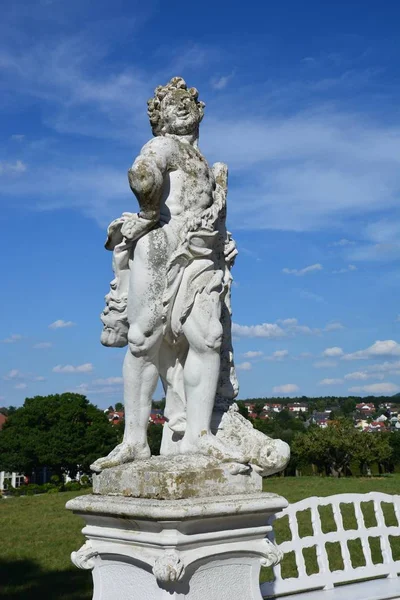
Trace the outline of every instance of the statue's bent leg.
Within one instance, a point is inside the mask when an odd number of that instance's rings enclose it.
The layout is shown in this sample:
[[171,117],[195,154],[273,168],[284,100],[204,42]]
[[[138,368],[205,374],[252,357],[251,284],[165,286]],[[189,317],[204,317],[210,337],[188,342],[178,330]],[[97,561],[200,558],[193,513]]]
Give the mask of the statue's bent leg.
[[160,348],[159,359],[160,375],[163,383],[166,399],[164,414],[167,421],[164,425],[160,453],[162,455],[171,455],[178,454],[180,445],[186,426],[186,402],[184,385],[183,366],[185,362],[187,354],[187,343],[185,339],[181,339],[179,343],[172,345],[164,340]]
[[147,430],[151,409],[152,398],[157,385],[159,374],[159,351],[162,340],[162,329],[158,329],[143,341],[139,341],[133,324],[128,332],[129,347],[125,359],[123,368],[124,388],[125,422],[124,442],[136,447],[141,454],[150,454],[147,442]]
[[180,450],[182,454],[200,452],[213,456],[221,460],[234,461],[246,463],[248,459],[232,448],[227,447],[211,433],[210,427],[220,369],[220,350],[222,338],[222,326],[220,322],[220,295],[216,290],[210,293],[204,292],[197,296],[191,312],[183,326],[183,332],[189,344],[189,349],[184,368],[184,378],[187,407],[186,415],[187,421],[185,434],[180,446]]
[[91,467],[93,471],[98,472],[107,468],[135,460],[149,458],[151,454],[147,441],[147,431],[151,409],[152,397],[158,381],[158,354],[162,339],[162,332],[160,328],[147,337],[139,332],[135,325],[131,325],[128,335],[129,347],[125,357],[123,368],[124,386],[125,424],[124,436],[123,440],[108,456],[98,459]]

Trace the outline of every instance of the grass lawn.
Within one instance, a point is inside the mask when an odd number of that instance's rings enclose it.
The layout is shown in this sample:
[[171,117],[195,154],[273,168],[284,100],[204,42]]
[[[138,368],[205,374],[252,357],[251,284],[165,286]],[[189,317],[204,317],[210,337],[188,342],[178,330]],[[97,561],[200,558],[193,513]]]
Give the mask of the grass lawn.
[[350,477],[338,479],[314,476],[292,477],[272,477],[264,479],[263,491],[268,492],[268,491],[282,495],[291,503],[296,502],[304,498],[314,496],[326,496],[344,493],[367,493],[371,491],[377,491],[389,494],[400,494],[400,474],[396,474],[388,476],[367,478]]
[[82,495],[82,491],[11,498],[0,500],[1,543],[0,550],[0,600],[68,600],[90,600],[92,596],[92,582],[91,573],[74,567],[70,560],[70,553],[80,547],[85,540],[81,533],[83,521],[65,509],[66,502],[75,496]]
[[[91,573],[74,567],[70,560],[70,553],[80,547],[84,541],[81,531],[83,521],[64,508],[67,501],[83,492],[66,492],[57,494],[47,494],[30,497],[10,498],[0,501],[1,535],[0,558],[0,600],[90,600],[92,596],[92,586]],[[400,476],[396,475],[391,477],[366,479],[354,478],[336,480],[316,477],[286,478],[276,477],[264,480],[264,490],[281,494],[291,502],[313,495],[324,496],[347,492],[359,492],[380,491],[392,494],[400,493]],[[277,537],[279,542],[287,538],[287,526],[282,520],[277,525]],[[296,573],[289,556],[289,563],[283,567],[284,575],[290,576]],[[324,528],[332,527],[332,516],[322,515]],[[302,515],[301,526],[306,534],[309,526],[307,515]],[[333,565],[338,564],[339,554],[333,549]],[[311,554],[307,561],[309,568],[313,568],[314,560]],[[271,576],[266,568],[262,574],[262,579],[266,580]],[[352,516],[350,511],[347,517],[351,525]]]

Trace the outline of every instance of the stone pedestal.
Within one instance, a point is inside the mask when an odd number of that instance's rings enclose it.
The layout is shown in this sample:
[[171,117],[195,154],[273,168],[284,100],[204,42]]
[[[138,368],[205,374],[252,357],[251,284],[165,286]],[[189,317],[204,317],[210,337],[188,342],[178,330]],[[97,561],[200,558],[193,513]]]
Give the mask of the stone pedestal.
[[201,455],[179,455],[166,457],[160,456],[154,456],[146,460],[135,461],[106,469],[99,474],[93,476],[93,488],[94,494],[108,495],[165,500],[174,500],[198,497],[223,496],[235,494],[242,494],[262,492],[262,479],[251,467],[232,463],[224,463],[214,458]]
[[257,493],[214,497],[211,485],[208,497],[173,500],[162,500],[116,496],[85,495],[67,502],[67,507],[86,521],[83,532],[87,540],[81,549],[71,555],[75,566],[93,570],[94,591],[93,600],[261,600],[259,581],[260,567],[277,563],[280,559],[278,550],[266,537],[272,528],[269,524],[270,517],[287,506],[287,501],[278,495],[267,493]]

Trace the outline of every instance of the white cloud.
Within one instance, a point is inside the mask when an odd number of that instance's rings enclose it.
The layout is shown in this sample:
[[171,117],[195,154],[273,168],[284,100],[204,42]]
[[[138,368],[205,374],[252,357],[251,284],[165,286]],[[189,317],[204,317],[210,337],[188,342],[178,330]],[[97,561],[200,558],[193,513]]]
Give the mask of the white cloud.
[[343,380],[338,378],[328,378],[321,380],[318,384],[318,385],[325,386],[335,385],[339,385],[343,383]]
[[349,272],[353,272],[357,270],[357,268],[355,265],[351,264],[350,263],[347,267],[332,271],[333,274],[341,274]]
[[384,383],[379,383],[371,384],[363,386],[354,386],[349,388],[349,392],[357,393],[364,392],[372,395],[376,394],[381,395],[389,394],[393,394],[399,391],[400,387],[398,385],[391,383],[388,382]]
[[226,88],[226,87],[233,75],[234,74],[229,74],[231,75],[222,76],[218,78],[214,78],[211,82],[212,87],[217,90],[221,90]]
[[322,270],[323,270],[323,266],[321,264],[317,263],[303,268],[299,270],[297,269],[293,269],[285,268],[281,271],[286,274],[293,274],[297,276],[303,276],[307,274]]
[[71,321],[65,321],[61,319],[55,321],[49,325],[49,328],[53,329],[68,328],[76,325],[75,324],[75,323]]
[[83,393],[88,391],[89,389],[89,385],[86,383],[82,383],[77,386],[76,385],[75,391],[78,393]]
[[93,365],[90,363],[86,363],[81,365],[76,366],[70,365],[58,365],[53,368],[52,371],[56,373],[87,373],[93,371]]
[[[41,376],[36,376],[31,373],[23,373],[17,369],[11,369],[8,373],[3,376],[3,379],[7,381],[27,380],[32,381],[45,381],[45,377]],[[20,385],[17,389],[24,389]],[[26,387],[25,383],[23,387]]]
[[400,360],[396,361],[391,361],[393,362],[386,361],[382,363],[378,364],[370,365],[364,368],[367,371],[373,373],[395,373],[397,374],[400,369]]
[[333,368],[337,366],[337,364],[335,361],[331,360],[319,360],[321,361],[317,361],[312,365],[316,368]]
[[249,358],[249,359],[263,356],[263,352],[261,351],[248,351],[243,354],[243,355],[245,358]]
[[13,163],[7,162],[0,162],[0,176],[5,175],[17,175],[23,173],[27,170],[27,166],[20,160],[18,160]]
[[298,319],[294,318],[287,318],[285,319],[277,321],[280,322],[283,326],[288,327],[296,326],[298,323]]
[[400,258],[400,220],[394,218],[389,219],[383,219],[373,222],[368,223],[363,232],[367,242],[354,249],[349,249],[347,256],[348,260],[363,261],[385,261]]
[[331,323],[330,323],[325,326],[324,331],[328,332],[337,331],[344,329],[344,326],[339,322],[333,322]]
[[204,124],[203,138],[212,151],[212,158],[223,160],[236,172],[250,173],[253,177],[252,189],[246,182],[249,202],[257,206],[257,212],[250,212],[240,201],[245,190],[237,189],[232,195],[239,227],[255,229],[278,229],[299,231],[323,229],[342,225],[347,219],[379,210],[387,210],[397,205],[400,186],[398,175],[400,148],[399,128],[395,125],[378,124],[365,118],[364,114],[347,114],[328,108],[329,102],[324,106],[318,106],[310,100],[310,110],[291,115],[234,119],[220,115]]
[[278,320],[278,323],[284,328],[285,332],[289,335],[303,334],[308,335],[316,335],[320,334],[320,330],[316,328],[311,328],[305,325],[301,325],[298,323],[298,319],[294,318],[286,318],[288,319]]
[[395,322],[400,322],[400,314],[398,315],[397,316],[395,320]]
[[312,300],[320,303],[325,301],[323,297],[320,295],[314,293],[307,290],[298,290],[301,298],[307,300]]
[[23,338],[23,336],[19,334],[12,334],[11,336],[0,341],[3,343],[7,343],[7,344],[11,343],[15,343],[19,341]]
[[10,139],[13,141],[21,142],[22,141],[25,139],[25,135],[21,134],[14,134],[10,136]]
[[383,379],[384,375],[383,374],[375,373],[369,373],[365,371],[355,371],[357,372],[352,372],[345,375],[343,379],[350,380],[365,380],[373,378],[378,379]]
[[252,369],[252,364],[249,362],[243,362],[237,365],[236,364],[236,369],[239,370],[244,371],[248,371]]
[[277,324],[265,323],[257,325],[253,325],[249,326],[232,323],[232,335],[239,337],[253,337],[268,338],[272,339],[282,337],[286,334]]
[[342,348],[338,347],[329,347],[331,348],[327,348],[323,351],[322,356],[327,357],[339,357],[343,355],[344,353]]
[[287,357],[289,354],[288,350],[280,350],[273,352],[272,355],[265,357],[266,360],[271,361],[280,361]]
[[44,349],[52,347],[52,343],[50,342],[41,342],[34,344],[33,348],[36,349]]
[[311,335],[316,335],[320,334],[320,329],[310,327],[306,325],[299,324],[297,318],[289,318],[285,319],[280,319],[276,324],[268,323],[264,323],[257,325],[246,326],[233,323],[232,326],[232,335],[239,337],[256,337],[274,339],[284,337],[292,337],[298,334]]
[[351,246],[355,245],[355,242],[347,239],[345,238],[344,238],[332,243],[331,246],[337,246],[342,247]]
[[109,385],[122,385],[123,383],[123,377],[107,377],[109,378],[97,379],[93,381],[93,385],[104,385],[102,386]]
[[15,389],[25,389],[27,388],[27,384],[25,383],[19,383],[14,386]]
[[368,348],[344,355],[341,359],[348,360],[360,360],[374,358],[381,356],[400,356],[400,344],[393,340],[386,340],[382,341],[378,340]]
[[[206,155],[210,155],[210,161],[221,160],[228,163],[243,183],[243,190],[238,185],[232,196],[232,214],[241,227],[282,229],[300,231],[340,225],[347,218],[397,205],[399,188],[398,173],[400,146],[398,127],[383,118],[381,123],[365,118],[365,112],[344,113],[330,94],[332,89],[356,89],[372,74],[352,70],[340,76],[318,80],[301,77],[288,82],[271,78],[260,84],[258,93],[268,100],[269,112],[252,110],[254,86],[238,86],[226,102],[214,107],[214,117],[205,119],[202,136]],[[96,22],[96,36],[85,30],[81,35],[44,38],[21,51],[19,45],[2,52],[5,90],[31,97],[45,105],[46,126],[57,131],[129,141],[136,139],[137,127],[145,124],[144,106],[149,91],[168,72],[181,72],[186,65],[205,65],[207,52],[197,45],[192,48],[179,48],[177,64],[147,72],[134,62],[106,70],[111,35],[116,36],[116,24],[109,21],[99,36],[100,22]],[[56,196],[61,206],[71,206],[79,189],[78,180],[85,178],[86,186],[76,203],[95,218],[99,210],[109,218],[115,213],[111,200],[114,194],[113,184],[103,185],[102,195],[95,195],[100,187],[92,170],[86,178],[87,164],[79,169],[63,169],[55,175],[46,165],[41,174],[29,181],[29,186],[37,185],[31,196],[41,190],[41,204],[54,207]],[[248,190],[249,203],[258,208],[248,212],[248,204],[242,202],[244,189]],[[225,87],[227,74],[214,80],[217,87]],[[117,26],[126,30],[128,18]],[[25,199],[27,189],[20,188],[18,192]],[[287,110],[286,98],[291,98],[291,109]],[[42,174],[48,172],[49,180]]]
[[272,390],[274,392],[272,393],[283,394],[292,394],[298,392],[300,388],[295,384],[283,384],[285,385],[274,386]]
[[17,369],[11,369],[7,374],[3,376],[3,379],[6,380],[11,380],[24,378],[24,375]]
[[306,359],[314,357],[312,356],[314,355],[310,352],[301,352],[298,356],[299,359]]

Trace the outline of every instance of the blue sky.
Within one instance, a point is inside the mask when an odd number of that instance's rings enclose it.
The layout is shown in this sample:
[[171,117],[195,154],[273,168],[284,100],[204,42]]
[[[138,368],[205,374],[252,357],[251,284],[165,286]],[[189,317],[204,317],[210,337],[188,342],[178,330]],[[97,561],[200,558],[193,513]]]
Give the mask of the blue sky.
[[121,0],[91,3],[86,0],[17,1],[3,5],[0,29],[0,184],[3,283],[0,355],[0,405],[21,405],[26,396],[80,389],[101,408],[121,399],[121,367],[124,351],[101,347],[99,317],[111,275],[111,255],[103,249],[106,225],[123,211],[134,211],[137,204],[128,187],[126,170],[150,135],[145,105],[155,86],[178,74],[197,87],[207,106],[199,143],[209,162],[224,160],[230,167],[229,224],[241,252],[234,268],[235,286],[233,292],[235,352],[241,386],[240,397],[280,395],[391,394],[400,391],[400,272],[398,264],[400,256],[400,140],[398,28],[400,5],[395,1],[300,2],[226,1],[194,3]]

